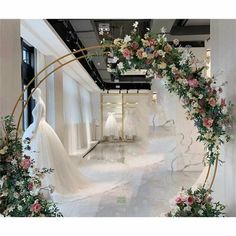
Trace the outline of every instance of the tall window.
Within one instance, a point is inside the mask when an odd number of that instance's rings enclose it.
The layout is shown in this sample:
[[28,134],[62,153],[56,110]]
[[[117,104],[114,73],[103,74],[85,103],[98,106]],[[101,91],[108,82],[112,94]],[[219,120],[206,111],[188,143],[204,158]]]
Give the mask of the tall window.
[[[34,47],[30,46],[23,40],[21,41],[22,55],[22,89],[26,89],[26,86],[34,76],[35,72],[35,64]],[[25,110],[23,116],[23,129],[25,129],[33,122],[32,111],[35,104],[34,103],[33,99],[31,98],[26,109]],[[32,89],[35,87],[35,83],[33,82],[27,89],[24,94],[24,100],[25,102],[28,98],[30,94]]]

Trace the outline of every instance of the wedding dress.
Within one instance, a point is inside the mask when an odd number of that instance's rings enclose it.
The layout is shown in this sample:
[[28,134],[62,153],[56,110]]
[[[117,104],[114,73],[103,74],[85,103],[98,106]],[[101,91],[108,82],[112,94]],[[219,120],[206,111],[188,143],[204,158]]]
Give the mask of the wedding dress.
[[64,147],[54,130],[51,127],[45,120],[46,114],[46,110],[45,105],[41,97],[41,93],[40,89],[36,89],[33,96],[36,102],[35,107],[32,112],[33,118],[33,122],[25,131],[22,138],[23,142],[23,146],[27,146],[24,141],[27,137],[31,139],[30,144],[31,150],[24,150],[24,154],[30,156],[35,162],[36,168],[51,168],[55,171],[51,174],[46,175],[43,181],[44,186],[52,185],[55,187],[55,191],[51,196],[55,201],[72,200],[86,197],[90,195],[105,191],[115,186],[120,181],[116,179],[114,182],[106,183],[95,183],[80,173],[79,169],[73,164]]
[[118,126],[116,119],[114,116],[115,113],[111,112],[108,112],[108,117],[105,124],[104,131],[104,136],[108,136],[108,137],[110,136],[119,137],[119,133]]
[[128,137],[129,139],[130,137],[133,138],[136,134],[136,127],[135,122],[136,124],[134,117],[134,110],[128,109],[126,112],[124,119],[124,135]]

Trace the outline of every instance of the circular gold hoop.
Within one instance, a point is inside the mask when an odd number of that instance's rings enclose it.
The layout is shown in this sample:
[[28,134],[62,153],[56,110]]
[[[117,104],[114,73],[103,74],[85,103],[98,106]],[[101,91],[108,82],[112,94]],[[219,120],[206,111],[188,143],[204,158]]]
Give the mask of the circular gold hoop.
[[[93,46],[77,50],[60,57],[47,65],[36,74],[29,82],[25,87],[18,98],[16,102],[12,111],[11,116],[14,116],[16,109],[24,94],[26,90],[38,77],[40,75],[45,71],[51,66],[56,63],[59,63],[60,65],[51,71],[45,76],[44,76],[36,86],[35,89],[39,87],[51,74],[72,62],[78,60],[88,57],[92,57],[99,56],[107,54],[107,52],[104,52],[101,54],[84,55],[79,57],[76,57],[64,63],[62,63],[59,61],[67,57],[75,54],[80,52],[93,50],[94,49],[109,48],[116,47],[116,46],[112,44],[110,45],[101,45]],[[24,111],[28,104],[30,99],[32,96],[35,90],[33,90],[30,94],[27,100],[23,106],[21,110],[21,112],[17,122],[16,137],[17,138],[19,130],[20,124]],[[218,164],[218,158],[216,158],[214,171],[212,179],[208,189],[209,193],[212,187],[216,176]],[[213,165],[209,165],[208,168],[203,187],[206,183],[210,175],[211,167]]]

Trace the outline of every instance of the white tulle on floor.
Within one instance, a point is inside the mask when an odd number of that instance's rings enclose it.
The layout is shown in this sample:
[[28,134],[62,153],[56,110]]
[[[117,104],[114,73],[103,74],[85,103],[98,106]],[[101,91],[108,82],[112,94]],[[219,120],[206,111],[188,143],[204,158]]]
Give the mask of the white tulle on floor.
[[41,91],[37,88],[33,96],[36,102],[36,105],[32,113],[34,121],[26,130],[23,136],[23,140],[30,137],[31,141],[30,144],[31,150],[25,150],[25,155],[29,155],[35,162],[37,168],[51,168],[54,170],[52,174],[46,176],[42,185],[53,185],[55,188],[55,192],[50,196],[56,201],[73,200],[86,197],[106,191],[116,186],[123,180],[123,174],[115,176],[108,174],[107,179],[110,181],[104,181],[104,175],[101,180],[99,171],[94,173],[94,178],[96,181],[84,176],[80,171],[78,167],[73,164],[64,147],[57,135],[50,125],[46,122],[45,117],[46,112],[45,105],[41,97]]

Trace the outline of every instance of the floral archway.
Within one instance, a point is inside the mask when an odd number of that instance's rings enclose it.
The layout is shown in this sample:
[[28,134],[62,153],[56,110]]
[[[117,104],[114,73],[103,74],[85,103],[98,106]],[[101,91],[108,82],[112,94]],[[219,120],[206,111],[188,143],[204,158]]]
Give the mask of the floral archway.
[[[210,195],[211,189],[215,176],[219,159],[221,145],[230,140],[230,135],[228,131],[231,123],[231,115],[230,111],[232,106],[231,102],[226,103],[225,99],[222,96],[222,85],[218,86],[214,77],[205,77],[204,72],[205,66],[198,67],[195,57],[191,52],[182,48],[179,44],[178,40],[174,40],[173,44],[168,43],[166,37],[164,27],[161,34],[153,34],[148,28],[146,33],[142,38],[138,32],[138,22],[134,22],[132,33],[130,35],[126,35],[124,39],[110,39],[103,31],[99,33],[107,36],[102,41],[100,46],[95,46],[78,50],[63,56],[52,62],[40,71],[28,84],[25,89],[48,68],[55,63],[60,62],[58,66],[41,79],[36,88],[47,79],[49,75],[60,69],[64,66],[76,60],[102,55],[109,55],[108,71],[118,76],[131,69],[145,69],[148,77],[154,77],[157,79],[164,79],[168,91],[178,95],[187,113],[187,119],[193,120],[199,134],[197,139],[204,143],[206,150],[205,163],[209,166],[205,182],[207,181],[212,165],[215,167],[212,181],[207,189],[203,186],[196,190],[189,189],[182,191],[176,199],[176,205],[175,212],[169,212],[169,216],[220,216],[224,207],[220,202],[212,203]],[[11,115],[3,118],[3,134],[0,138],[0,200],[1,202],[0,213],[5,216],[61,216],[61,215],[54,203],[45,199],[42,192],[41,180],[45,174],[52,172],[46,169],[40,170],[36,169],[32,160],[28,156],[24,156],[20,139],[19,138],[19,127],[23,112],[29,101],[31,95],[25,103],[18,119],[17,126],[13,121],[13,116],[23,96],[24,92],[23,90],[18,99]],[[104,48],[104,53],[96,53],[75,57],[65,62],[60,61],[65,58],[83,51],[86,51]]]

